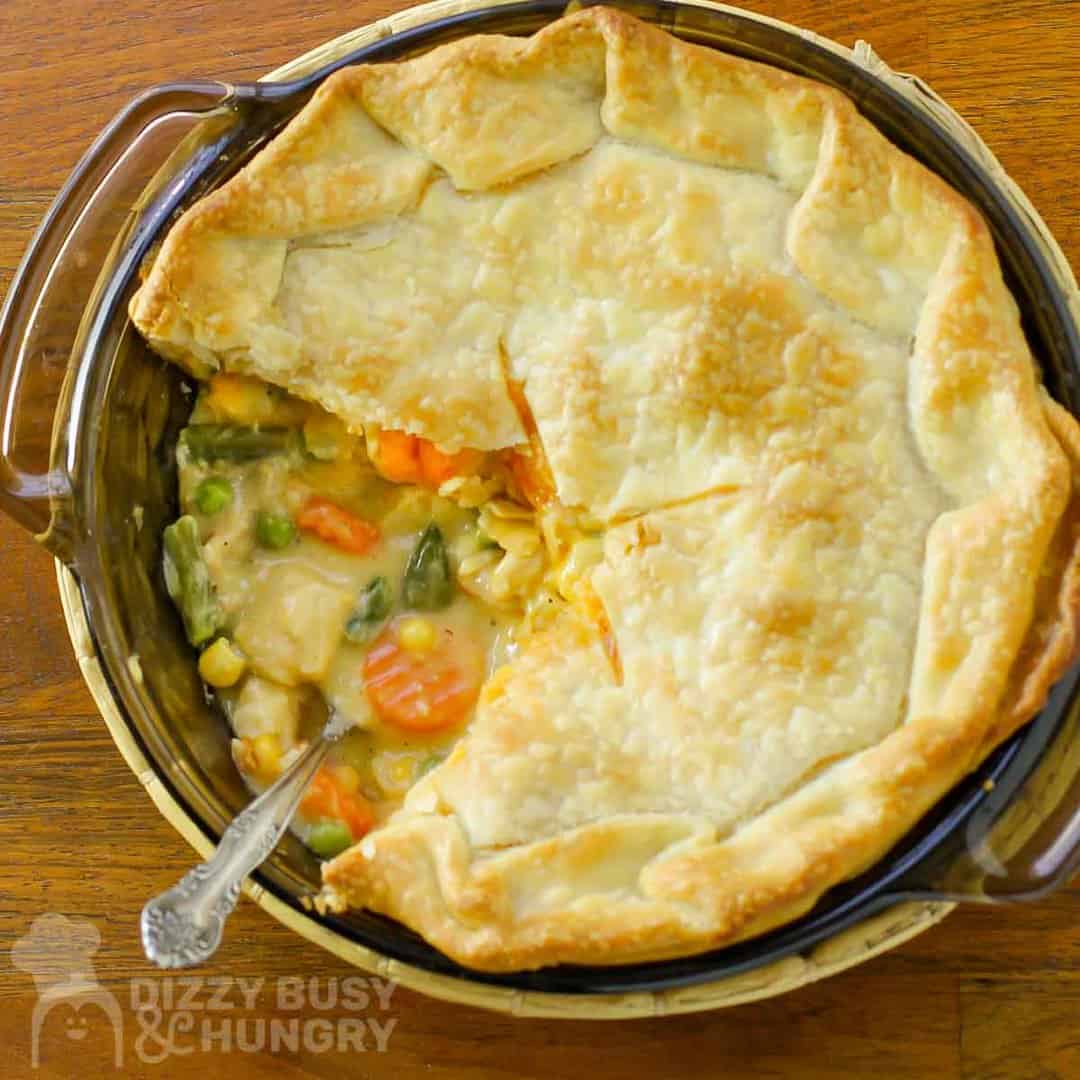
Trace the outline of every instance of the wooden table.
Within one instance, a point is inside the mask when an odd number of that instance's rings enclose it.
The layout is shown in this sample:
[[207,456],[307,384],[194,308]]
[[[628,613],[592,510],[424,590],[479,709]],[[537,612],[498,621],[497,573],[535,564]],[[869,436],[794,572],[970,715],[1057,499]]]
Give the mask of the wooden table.
[[[192,861],[192,852],[157,813],[115,750],[73,663],[59,608],[51,559],[14,525],[1,520],[3,571],[0,604],[0,1076],[29,1077],[34,983],[9,960],[8,946],[46,912],[93,922],[102,940],[93,961],[98,979],[119,1005],[128,1075],[202,1076],[510,1077],[652,1076],[1080,1078],[1080,886],[1028,908],[962,910],[912,943],[866,966],[781,998],[720,1013],[611,1024],[518,1020],[440,1003],[398,989],[385,1012],[354,997],[324,1013],[316,1007],[353,971],[290,933],[248,902],[241,903],[216,961],[201,976],[251,979],[252,1008],[243,1010],[239,984],[198,984],[188,1002],[163,1003],[163,1017],[195,1025],[172,1033],[176,1052],[154,1064],[163,1047],[138,1022],[131,995],[165,987],[144,962],[137,940],[137,915],[145,898],[172,883]],[[0,0],[0,291],[5,289],[31,231],[82,151],[116,109],[141,88],[165,79],[193,75],[252,78],[322,41],[400,6],[384,0],[324,4],[305,0]],[[1064,0],[757,0],[756,8],[849,44],[864,36],[893,67],[919,73],[972,121],[1042,211],[1074,264],[1080,264],[1080,3]],[[39,1075],[110,1076],[113,1066],[110,1025],[101,1014],[69,1008],[43,1025]],[[365,1054],[356,1051],[357,1034],[341,1018],[361,1019]],[[298,1050],[290,1050],[288,1022],[300,1021]],[[269,1051],[272,1021],[278,1023],[279,1053]],[[298,979],[307,981],[302,1006],[294,994]],[[375,1031],[388,1039],[386,1053],[377,1053]]]

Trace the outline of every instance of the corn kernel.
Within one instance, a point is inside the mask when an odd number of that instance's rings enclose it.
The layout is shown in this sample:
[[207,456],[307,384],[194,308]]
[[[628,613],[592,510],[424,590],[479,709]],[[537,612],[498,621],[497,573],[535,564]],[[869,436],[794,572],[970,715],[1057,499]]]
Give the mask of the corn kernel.
[[360,784],[360,774],[353,766],[346,764],[340,764],[332,767],[332,772],[340,788],[347,794],[354,794],[358,791]]
[[255,761],[257,775],[270,780],[280,772],[281,744],[279,736],[274,733],[265,733],[255,737],[251,742],[252,755]]
[[246,670],[246,660],[232,645],[226,638],[220,638],[202,653],[198,663],[198,671],[206,683],[217,688],[229,688],[237,683]]
[[210,380],[209,401],[213,410],[227,420],[238,423],[250,423],[263,422],[269,419],[267,415],[269,400],[265,384],[254,378],[231,374],[217,374]]
[[402,621],[398,629],[398,636],[401,646],[411,652],[424,652],[430,650],[437,642],[437,632],[435,626],[427,619],[420,617],[409,617]]

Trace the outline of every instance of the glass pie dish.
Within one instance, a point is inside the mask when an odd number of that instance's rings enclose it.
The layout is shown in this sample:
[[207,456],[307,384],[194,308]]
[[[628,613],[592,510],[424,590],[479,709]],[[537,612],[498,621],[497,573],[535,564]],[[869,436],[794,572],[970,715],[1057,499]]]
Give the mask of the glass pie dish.
[[[203,850],[247,796],[229,756],[227,731],[205,701],[159,579],[158,536],[175,512],[173,444],[188,407],[181,377],[145,351],[127,321],[126,304],[140,266],[179,209],[226,178],[281,127],[329,72],[349,62],[404,57],[454,37],[485,31],[529,33],[563,12],[559,5],[527,3],[472,9],[431,5],[374,25],[275,73],[275,81],[232,87],[211,83],[163,86],[141,97],[104,133],[60,196],[32,246],[10,295],[3,322],[5,505],[59,557],[64,602],[79,658],[117,742],[166,814]],[[610,968],[560,967],[511,976],[465,971],[395,924],[368,913],[316,921],[300,902],[319,881],[315,861],[296,841],[286,842],[252,885],[252,894],[279,917],[348,958],[429,992],[520,1012],[620,1015],[705,1007],[787,988],[867,955],[870,942],[892,944],[941,914],[950,900],[1023,898],[1040,894],[1067,878],[1077,859],[1075,669],[1061,681],[1039,719],[990,758],[872,871],[830,893],[808,916],[769,934],[726,949],[683,959]],[[631,10],[679,36],[779,66],[841,87],[892,140],[916,155],[979,206],[991,224],[1050,392],[1072,408],[1070,378],[1078,361],[1075,282],[1038,217],[970,131],[919,83],[891,73],[863,46],[854,55],[778,24],[726,9],[693,5],[634,5]]]

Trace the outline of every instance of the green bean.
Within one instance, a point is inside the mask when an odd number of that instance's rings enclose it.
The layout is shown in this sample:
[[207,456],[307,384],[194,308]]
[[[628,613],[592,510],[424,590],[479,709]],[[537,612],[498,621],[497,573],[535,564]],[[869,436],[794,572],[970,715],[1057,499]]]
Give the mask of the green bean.
[[194,493],[193,500],[199,513],[208,516],[214,515],[224,510],[232,503],[234,495],[233,486],[228,479],[218,476],[209,476],[200,482]]
[[296,444],[296,433],[289,428],[277,427],[262,428],[223,424],[191,424],[180,433],[180,445],[186,447],[192,458],[201,461],[225,460],[239,462],[247,462],[287,451]]
[[262,547],[273,550],[283,549],[293,543],[297,536],[297,529],[291,518],[285,514],[279,514],[261,510],[256,517],[255,529],[257,542]]
[[342,821],[328,819],[317,823],[310,829],[307,839],[307,845],[315,854],[324,859],[331,859],[352,845],[353,839],[348,826]]
[[187,637],[193,646],[199,646],[210,640],[223,624],[223,613],[217,601],[212,581],[203,556],[197,523],[194,517],[186,514],[163,531],[163,570],[167,589],[182,617]]
[[404,571],[402,593],[405,606],[415,610],[430,611],[439,610],[448,606],[453,598],[453,578],[445,543],[440,528],[432,522],[421,534]]
[[377,576],[370,581],[361,594],[355,610],[346,623],[345,634],[354,643],[362,644],[371,639],[377,630],[389,615],[393,605],[393,589],[385,576]]

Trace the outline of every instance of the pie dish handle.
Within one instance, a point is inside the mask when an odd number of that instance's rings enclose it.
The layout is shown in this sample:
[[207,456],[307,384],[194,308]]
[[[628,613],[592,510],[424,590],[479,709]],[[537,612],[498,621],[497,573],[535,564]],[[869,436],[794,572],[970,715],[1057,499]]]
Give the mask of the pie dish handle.
[[989,771],[958,813],[958,820],[944,820],[933,829],[941,838],[928,853],[907,870],[894,890],[907,899],[926,898],[984,902],[1033,901],[1065,885],[1080,871],[1080,664],[1076,664],[1053,690],[1043,711],[1015,741],[1000,752],[1001,763]]
[[211,114],[224,114],[234,88],[217,81],[164,84],[140,94],[113,119],[78,163],[37,229],[13,278],[0,313],[0,508],[35,535],[52,553],[70,565],[75,545],[72,483],[65,431],[74,383],[113,268],[137,239],[144,214],[184,172],[184,162],[190,160],[192,129]]

